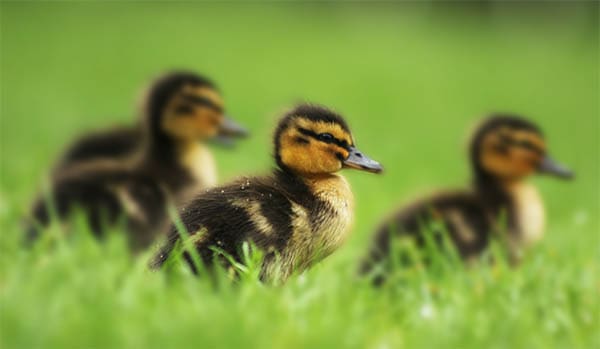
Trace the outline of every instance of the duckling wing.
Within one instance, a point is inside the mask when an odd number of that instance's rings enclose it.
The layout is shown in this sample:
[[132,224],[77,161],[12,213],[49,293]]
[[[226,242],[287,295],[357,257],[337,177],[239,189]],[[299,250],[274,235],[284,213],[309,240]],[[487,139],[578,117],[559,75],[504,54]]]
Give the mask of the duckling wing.
[[[212,189],[199,196],[179,211],[180,217],[186,232],[180,233],[175,226],[171,227],[168,234],[168,241],[151,264],[155,267],[162,265],[168,258],[177,241],[188,233],[205,264],[210,264],[215,256],[211,245],[239,260],[240,246],[246,241],[251,242],[257,247],[266,251],[276,251],[284,248],[292,235],[293,203],[291,194],[284,188],[268,178],[253,178],[242,180],[228,186]],[[184,257],[190,261],[190,255],[185,253]]]
[[[159,184],[149,177],[126,170],[115,171],[84,173],[77,177],[66,177],[54,183],[49,196],[50,202],[41,196],[35,201],[31,216],[40,226],[47,226],[50,222],[53,210],[58,221],[65,221],[75,210],[79,209],[83,212],[92,231],[96,236],[101,236],[105,228],[114,226],[120,222],[124,223],[131,236],[133,247],[145,247],[151,242],[154,236],[151,232],[158,230],[160,225],[167,221],[166,204],[166,196]],[[27,240],[31,241],[38,237],[39,233],[31,224],[27,230]]]
[[[375,233],[373,243],[368,255],[361,264],[359,271],[363,274],[369,273],[375,266],[384,262],[388,259],[393,251],[391,247],[394,240],[404,237],[413,238],[418,247],[426,244],[425,234],[431,234],[437,244],[441,243],[443,238],[442,234],[447,233],[459,254],[464,258],[468,258],[480,252],[487,245],[489,234],[492,228],[491,223],[485,208],[476,196],[467,192],[453,192],[436,195],[417,202],[398,211],[390,218],[385,220]],[[376,278],[376,284],[383,280],[383,276]],[[443,225],[431,224],[437,222]]]
[[114,223],[118,217],[118,213],[122,210],[121,205],[115,195],[101,182],[95,181],[85,178],[80,178],[61,181],[54,184],[48,195],[40,195],[34,202],[31,212],[31,218],[33,221],[27,229],[26,235],[26,239],[30,242],[36,239],[39,235],[38,229],[32,227],[36,224],[45,227],[50,224],[51,219],[57,218],[60,222],[66,220],[71,213],[77,209],[81,209],[86,215],[91,230],[96,234],[100,234],[103,222]]

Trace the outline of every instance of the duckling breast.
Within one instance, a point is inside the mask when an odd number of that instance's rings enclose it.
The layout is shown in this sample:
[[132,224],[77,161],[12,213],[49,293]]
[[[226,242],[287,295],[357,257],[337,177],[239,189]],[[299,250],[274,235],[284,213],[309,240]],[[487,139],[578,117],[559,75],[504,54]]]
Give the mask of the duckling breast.
[[545,226],[545,211],[542,199],[536,188],[532,185],[523,183],[510,188],[512,196],[517,223],[519,228],[518,235],[519,243],[526,247],[534,244],[539,241],[543,237]]
[[184,152],[181,162],[184,167],[193,179],[193,184],[181,195],[185,196],[180,201],[187,201],[187,199],[194,197],[200,190],[216,186],[217,182],[217,174],[216,163],[213,155],[207,147],[197,143],[189,146],[190,148]]
[[312,184],[313,192],[318,202],[312,213],[311,221],[312,231],[315,241],[314,245],[319,246],[323,257],[327,256],[341,246],[347,238],[352,226],[354,218],[354,198],[349,184],[344,177],[338,175],[334,175],[326,179],[321,180]]
[[[312,199],[310,204],[288,199],[279,203],[279,209],[286,211],[286,224],[290,224],[288,229],[282,229],[273,235],[284,239],[285,243],[281,249],[277,249],[277,257],[272,259],[267,258],[263,267],[262,278],[269,279],[275,275],[282,280],[287,279],[292,273],[305,270],[318,261],[326,257],[340,247],[345,240],[352,224],[353,210],[353,198],[348,182],[342,177],[336,176],[307,183]],[[274,225],[255,219],[254,224],[265,232],[269,232]],[[282,233],[289,229],[289,235]]]

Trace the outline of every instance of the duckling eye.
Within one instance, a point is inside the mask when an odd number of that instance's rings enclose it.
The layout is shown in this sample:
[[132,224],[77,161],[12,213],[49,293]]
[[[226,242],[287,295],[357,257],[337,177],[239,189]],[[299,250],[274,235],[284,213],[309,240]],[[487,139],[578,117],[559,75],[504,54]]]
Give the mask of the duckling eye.
[[318,140],[328,143],[332,143],[334,140],[334,136],[329,133],[322,133],[318,134]]
[[499,139],[502,144],[509,145],[514,143],[514,141],[509,136],[502,134],[500,134],[499,137]]
[[175,113],[178,114],[189,114],[193,113],[194,109],[193,107],[187,104],[183,104],[178,106],[175,108]]
[[523,141],[517,141],[516,144],[521,147],[526,149],[530,149],[534,148],[533,144],[530,142],[526,140],[521,140]]

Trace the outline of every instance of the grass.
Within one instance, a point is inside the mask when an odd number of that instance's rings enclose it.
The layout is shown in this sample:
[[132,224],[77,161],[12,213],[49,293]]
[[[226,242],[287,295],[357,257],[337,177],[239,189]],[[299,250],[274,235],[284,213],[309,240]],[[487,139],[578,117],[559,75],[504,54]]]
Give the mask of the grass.
[[[600,346],[599,315],[599,126],[598,7],[596,3],[549,4],[433,5],[426,3],[363,5],[136,3],[4,3],[0,3],[0,82],[1,144],[0,223],[0,348],[227,347],[347,347],[392,348],[400,347],[495,348],[588,348]],[[278,287],[268,287],[248,278],[235,285],[214,284],[192,277],[185,269],[153,273],[145,267],[151,251],[131,257],[118,230],[101,245],[89,237],[84,226],[77,225],[76,234],[55,244],[41,243],[32,250],[21,249],[19,221],[43,179],[43,175],[66,141],[82,130],[132,120],[136,92],[149,78],[171,67],[185,67],[210,74],[224,89],[231,114],[253,131],[253,136],[234,152],[215,149],[223,181],[240,174],[266,172],[271,166],[269,137],[279,110],[302,98],[332,106],[346,115],[362,150],[387,166],[385,176],[346,172],[356,195],[356,225],[347,245],[311,270]],[[512,271],[503,265],[406,271],[405,279],[377,291],[354,277],[357,259],[365,253],[374,226],[395,207],[435,188],[466,186],[469,173],[463,146],[469,129],[481,114],[493,110],[515,111],[530,117],[545,129],[553,155],[576,169],[577,179],[570,184],[544,178],[534,179],[547,203],[548,225],[544,241],[530,251],[521,267]]]

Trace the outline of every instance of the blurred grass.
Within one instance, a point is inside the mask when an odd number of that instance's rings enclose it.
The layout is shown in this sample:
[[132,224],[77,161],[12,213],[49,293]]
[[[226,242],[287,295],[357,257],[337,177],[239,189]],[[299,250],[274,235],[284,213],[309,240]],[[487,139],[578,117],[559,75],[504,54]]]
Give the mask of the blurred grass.
[[[0,342],[2,347],[186,347],[200,344],[206,347],[262,346],[287,347],[587,347],[598,346],[599,280],[599,130],[598,3],[571,3],[436,5],[420,3],[366,5],[338,4],[51,3],[5,3],[0,3],[0,170],[0,226],[2,230],[0,261]],[[117,234],[103,247],[86,238],[31,252],[18,248],[19,221],[47,168],[66,141],[83,130],[132,120],[135,99],[143,84],[165,70],[181,67],[207,73],[223,87],[231,113],[254,132],[235,152],[216,150],[223,180],[242,174],[267,172],[271,165],[270,133],[279,112],[296,100],[309,100],[332,106],[347,116],[361,149],[387,166],[384,177],[348,172],[358,204],[354,234],[343,248],[320,265],[280,289],[249,282],[215,292],[208,284],[189,277],[146,272],[146,256],[128,257]],[[478,117],[492,110],[513,111],[529,116],[545,129],[553,156],[574,167],[578,178],[571,183],[535,178],[548,204],[548,236],[518,271],[487,269],[415,277],[411,282],[375,292],[352,278],[356,260],[365,252],[373,226],[395,206],[440,186],[466,186],[469,171],[464,150],[468,132]]]

